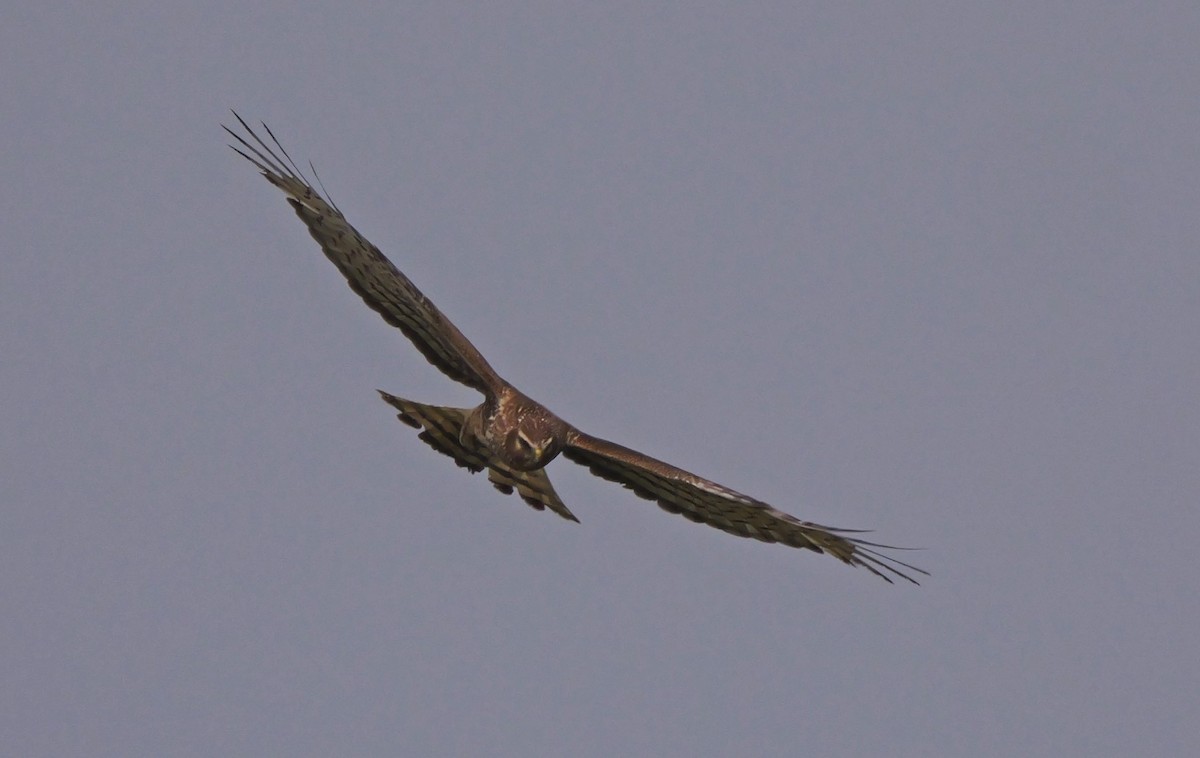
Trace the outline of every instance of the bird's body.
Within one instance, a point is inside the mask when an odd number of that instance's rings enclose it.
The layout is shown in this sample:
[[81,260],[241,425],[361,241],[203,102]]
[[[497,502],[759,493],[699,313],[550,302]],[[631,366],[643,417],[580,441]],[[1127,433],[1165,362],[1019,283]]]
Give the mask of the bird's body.
[[887,547],[845,535],[852,532],[803,521],[770,505],[623,446],[584,433],[502,379],[469,340],[381,252],[354,229],[339,210],[309,184],[268,128],[266,132],[287,161],[282,159],[235,113],[253,143],[225,127],[244,149],[233,147],[281,191],[322,249],[368,306],[402,331],[432,364],[452,379],[482,392],[485,400],[473,410],[421,404],[380,391],[382,398],[397,410],[400,421],[420,430],[419,438],[472,472],[487,470],[490,482],[503,493],[516,493],[533,508],[548,509],[571,521],[578,521],[552,487],[544,467],[559,454],[658,503],[665,510],[736,535],[831,554],[846,563],[863,567],[890,582],[889,574],[916,583],[904,570],[927,573],[876,550]]

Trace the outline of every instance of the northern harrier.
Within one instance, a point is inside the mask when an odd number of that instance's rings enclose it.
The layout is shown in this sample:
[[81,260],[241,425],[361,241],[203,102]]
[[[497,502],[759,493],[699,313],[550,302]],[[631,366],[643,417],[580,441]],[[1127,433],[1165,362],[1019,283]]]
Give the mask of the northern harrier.
[[425,405],[379,391],[385,401],[399,411],[399,420],[421,431],[418,438],[472,472],[487,470],[490,482],[506,495],[515,492],[534,509],[549,509],[568,520],[577,521],[553,488],[543,467],[560,453],[601,477],[619,483],[666,510],[735,535],[827,553],[848,564],[862,567],[890,582],[890,575],[917,583],[904,569],[923,574],[927,572],[880,553],[888,547],[846,535],[857,532],[803,521],[755,499],[628,448],[582,432],[512,386],[496,373],[480,353],[419,289],[348,222],[338,208],[312,187],[270,130],[262,124],[283,159],[234,112],[252,142],[224,127],[242,147],[230,146],[257,167],[269,182],[279,188],[327,257],[341,271],[352,289],[390,324],[400,329],[432,365],[454,380],[480,391],[485,400],[473,409]]

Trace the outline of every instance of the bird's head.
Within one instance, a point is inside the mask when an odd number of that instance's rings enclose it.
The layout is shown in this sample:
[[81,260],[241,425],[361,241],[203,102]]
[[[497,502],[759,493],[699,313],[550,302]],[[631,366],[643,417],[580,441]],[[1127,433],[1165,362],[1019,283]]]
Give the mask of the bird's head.
[[518,428],[510,431],[505,437],[504,446],[504,454],[505,462],[516,470],[529,471],[543,467],[561,451],[562,443],[558,437],[549,433],[541,434],[535,429]]

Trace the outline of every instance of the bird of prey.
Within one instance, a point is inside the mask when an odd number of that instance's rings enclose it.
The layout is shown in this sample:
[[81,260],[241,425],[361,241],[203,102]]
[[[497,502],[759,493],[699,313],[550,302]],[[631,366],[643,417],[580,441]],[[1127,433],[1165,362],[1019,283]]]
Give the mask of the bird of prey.
[[804,521],[753,498],[623,446],[580,431],[503,379],[446,316],[378,249],[349,224],[337,206],[313,187],[267,126],[262,123],[274,150],[234,111],[247,137],[223,127],[239,144],[229,146],[257,167],[269,182],[279,188],[329,260],[338,268],[354,291],[387,322],[401,330],[430,363],[452,379],[482,393],[484,402],[472,409],[425,405],[380,391],[383,400],[397,410],[399,420],[420,431],[418,438],[472,472],[487,471],[490,482],[503,493],[517,495],[536,510],[548,509],[568,520],[578,521],[553,488],[544,467],[559,454],[661,506],[664,510],[742,537],[830,554],[850,565],[862,567],[891,583],[893,576],[917,583],[910,573],[928,573],[880,552],[892,548],[851,536],[860,530],[839,529]]

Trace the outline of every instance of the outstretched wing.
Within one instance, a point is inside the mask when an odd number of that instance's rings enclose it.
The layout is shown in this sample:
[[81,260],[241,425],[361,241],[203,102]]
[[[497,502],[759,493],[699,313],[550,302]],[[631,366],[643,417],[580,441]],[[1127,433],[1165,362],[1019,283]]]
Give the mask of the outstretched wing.
[[342,273],[352,289],[390,324],[399,328],[430,362],[449,377],[486,394],[493,394],[504,383],[478,351],[418,288],[348,222],[340,211],[311,186],[264,123],[263,128],[287,161],[281,160],[235,111],[235,116],[255,144],[228,128],[224,127],[245,149],[229,146],[257,167],[266,179],[285,193],[289,202],[328,258]]
[[856,531],[828,527],[800,520],[765,503],[618,444],[572,430],[563,453],[565,457],[588,468],[593,473],[607,480],[618,482],[644,498],[656,501],[664,510],[736,535],[830,554],[848,564],[862,567],[891,583],[889,574],[918,584],[904,569],[922,574],[927,572],[876,551],[890,548],[844,535]]
[[502,493],[511,494],[515,491],[528,504],[539,511],[547,508],[568,520],[578,521],[557,495],[544,469],[529,471],[517,471],[493,459],[483,446],[467,447],[460,438],[460,431],[471,410],[465,409],[425,405],[400,398],[380,390],[382,398],[399,411],[398,419],[414,428],[423,429],[418,437],[438,451],[452,458],[458,465],[475,473],[487,468],[489,481]]

